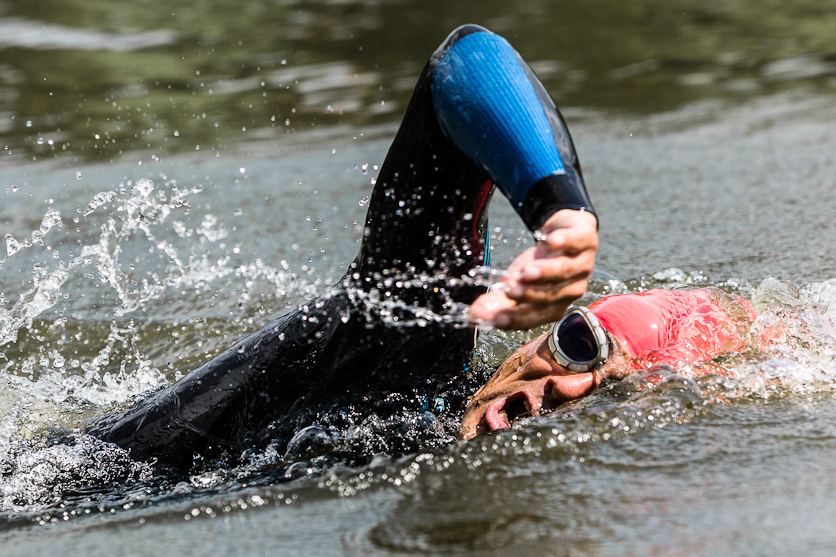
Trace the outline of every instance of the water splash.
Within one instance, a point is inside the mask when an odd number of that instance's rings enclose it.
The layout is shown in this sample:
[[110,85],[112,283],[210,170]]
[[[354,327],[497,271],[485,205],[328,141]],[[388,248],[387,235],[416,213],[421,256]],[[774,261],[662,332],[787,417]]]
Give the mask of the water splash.
[[9,311],[0,307],[0,346],[16,341],[21,328],[30,326],[33,319],[54,305],[60,296],[60,288],[69,277],[69,271],[62,267],[51,272],[40,265],[36,265],[32,281],[35,286],[20,295],[19,299]]
[[[227,255],[213,260],[201,247],[204,242],[217,242],[228,235],[212,214],[206,214],[196,231],[202,245],[187,245],[188,255],[165,238],[171,235],[165,225],[172,213],[186,218],[190,209],[189,197],[201,188],[181,189],[174,180],[165,180],[161,188],[148,179],[142,179],[118,185],[117,191],[104,191],[95,195],[80,213],[91,226],[92,242],[61,248],[66,255],[48,263],[36,263],[30,279],[31,287],[19,294],[10,308],[4,292],[0,297],[0,379],[9,387],[0,408],[0,455],[7,453],[15,438],[31,437],[40,428],[53,426],[53,421],[32,421],[33,412],[20,409],[37,406],[50,416],[73,415],[87,403],[99,408],[128,401],[133,397],[171,382],[171,378],[152,363],[133,319],[125,319],[127,315],[141,314],[164,299],[167,292],[206,289],[208,284],[230,275],[245,279],[242,300],[259,279],[274,285],[280,297],[292,291],[297,277],[288,271],[273,269],[260,262],[233,267]],[[21,250],[44,247],[44,240],[52,229],[62,226],[61,214],[51,209],[44,214],[40,225],[23,243],[7,234],[7,261],[14,255],[21,273],[28,262],[20,258]],[[162,256],[165,268],[153,267],[142,275],[136,265],[145,262],[136,254],[144,252]],[[84,299],[104,321],[85,316]],[[63,424],[70,429],[80,424],[78,416]],[[67,318],[79,314],[81,321]],[[78,401],[66,406],[68,400]]]
[[97,193],[89,203],[83,213],[82,213],[84,217],[91,215],[94,211],[105,204],[115,202],[118,198],[117,192],[112,191],[103,192]]
[[32,231],[29,238],[24,239],[22,243],[11,234],[6,233],[5,238],[7,255],[4,259],[0,260],[0,267],[4,263],[11,257],[26,248],[30,248],[34,245],[42,246],[45,235],[52,229],[57,227],[60,228],[63,224],[60,213],[56,210],[50,209],[44,215],[41,223],[37,230]]
[[72,444],[61,444],[41,449],[29,451],[23,450],[4,460],[1,477],[5,480],[0,489],[0,507],[17,511],[36,510],[44,506],[61,503],[69,492],[87,491],[133,480],[146,480],[152,478],[151,468],[148,464],[132,461],[127,451],[84,434]]

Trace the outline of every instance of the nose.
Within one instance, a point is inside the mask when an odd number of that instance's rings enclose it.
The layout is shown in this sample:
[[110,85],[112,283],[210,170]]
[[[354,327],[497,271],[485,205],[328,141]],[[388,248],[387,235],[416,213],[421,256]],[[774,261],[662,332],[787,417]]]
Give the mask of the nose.
[[554,407],[565,402],[578,399],[587,396],[596,390],[597,386],[597,382],[594,373],[590,372],[561,376],[552,376],[547,379],[547,383],[544,387],[544,406],[549,406]]

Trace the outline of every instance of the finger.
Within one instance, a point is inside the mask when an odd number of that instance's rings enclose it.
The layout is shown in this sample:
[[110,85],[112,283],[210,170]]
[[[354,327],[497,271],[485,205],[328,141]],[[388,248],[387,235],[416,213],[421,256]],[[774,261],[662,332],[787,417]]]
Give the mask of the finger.
[[558,320],[564,315],[566,310],[578,296],[576,291],[570,292],[563,299],[557,300],[552,299],[547,303],[520,303],[507,297],[504,291],[492,291],[481,296],[470,306],[470,316],[477,323],[491,325],[499,329],[508,330],[526,329],[553,322]]
[[545,236],[544,246],[557,250],[570,249],[582,250],[590,247],[597,249],[597,218],[589,212],[564,209],[552,214],[540,230]]
[[[478,297],[471,305],[469,310],[470,316],[474,321],[489,324],[493,324],[496,326],[495,322],[497,315],[518,305],[515,301],[509,299],[504,291],[492,291]],[[504,325],[504,322],[499,324]]]
[[560,281],[560,282],[584,276],[589,276],[594,268],[595,252],[591,251],[586,251],[574,257],[562,256],[531,260],[524,265],[521,274],[521,282],[528,283],[538,283]]
[[530,329],[542,325],[552,323],[562,318],[570,304],[570,301],[565,303],[547,304],[519,304],[512,308],[504,309],[497,313],[494,319],[494,326],[500,329],[507,330],[515,330]]
[[534,261],[536,256],[536,248],[528,248],[515,257],[506,270],[506,276],[521,275],[526,265],[532,261]]
[[515,285],[522,278],[525,267],[531,262],[535,260],[535,248],[528,248],[515,258],[507,268],[507,269],[502,272],[502,275],[498,282],[507,285]]
[[570,303],[576,300],[585,294],[588,286],[588,277],[582,276],[577,279],[555,284],[536,284],[532,285],[518,284],[510,288],[507,292],[507,297],[519,303],[526,303],[543,304],[561,302],[566,302]]
[[598,244],[598,237],[596,229],[583,226],[576,226],[578,227],[563,228],[556,230],[546,235],[543,247],[553,251],[568,254],[578,253],[590,249],[597,250]]

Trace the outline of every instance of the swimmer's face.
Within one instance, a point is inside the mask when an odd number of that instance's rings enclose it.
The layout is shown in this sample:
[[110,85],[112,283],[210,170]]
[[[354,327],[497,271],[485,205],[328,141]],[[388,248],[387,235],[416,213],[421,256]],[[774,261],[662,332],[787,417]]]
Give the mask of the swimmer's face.
[[545,414],[566,402],[587,396],[596,390],[604,377],[623,378],[629,371],[630,361],[626,351],[618,339],[610,335],[610,356],[600,371],[582,373],[572,372],[557,363],[548,345],[548,332],[516,350],[500,367],[491,378],[472,398],[465,412],[460,433],[461,438],[469,439],[486,432],[506,428],[518,418]]

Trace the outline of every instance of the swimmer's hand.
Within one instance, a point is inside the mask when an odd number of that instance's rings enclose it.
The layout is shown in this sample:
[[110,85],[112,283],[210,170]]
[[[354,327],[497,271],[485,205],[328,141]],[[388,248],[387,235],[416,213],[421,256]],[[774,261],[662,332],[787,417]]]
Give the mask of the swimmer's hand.
[[478,322],[490,323],[497,328],[506,330],[527,329],[559,320],[573,302],[586,292],[589,277],[593,269],[598,245],[597,218],[589,212],[565,209],[554,213],[543,226],[536,246],[525,250],[512,262],[504,276],[489,292],[479,297],[470,307],[470,317]]

